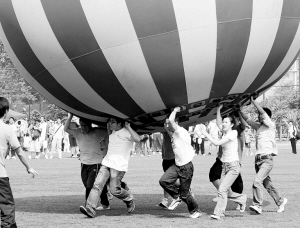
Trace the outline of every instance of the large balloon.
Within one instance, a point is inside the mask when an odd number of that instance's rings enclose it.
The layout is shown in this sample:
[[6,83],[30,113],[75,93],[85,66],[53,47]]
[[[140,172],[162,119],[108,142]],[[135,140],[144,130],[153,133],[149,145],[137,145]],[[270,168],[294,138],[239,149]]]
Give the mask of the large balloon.
[[0,0],[0,36],[8,53],[21,74],[36,90],[53,103],[74,114],[104,123],[110,115],[130,120],[142,132],[161,130],[162,122],[174,106],[181,106],[183,111],[179,113],[180,121],[183,125],[194,124],[214,118],[215,108],[220,102],[227,103],[223,113],[228,113],[248,100],[252,93],[260,94],[279,80],[284,74],[299,53],[300,43],[300,0],[136,0]]

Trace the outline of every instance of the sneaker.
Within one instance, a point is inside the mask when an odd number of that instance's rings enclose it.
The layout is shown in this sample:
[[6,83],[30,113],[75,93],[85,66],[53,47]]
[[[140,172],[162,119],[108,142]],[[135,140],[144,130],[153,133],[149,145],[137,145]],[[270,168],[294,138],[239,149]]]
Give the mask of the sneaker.
[[31,156],[29,156],[28,159],[31,159]]
[[216,197],[211,200],[216,203],[218,202],[218,197]]
[[135,208],[135,204],[133,200],[126,202],[127,207],[127,211],[128,213],[132,213],[133,212]]
[[173,199],[169,207],[168,206],[168,210],[175,210],[182,202],[182,200],[178,197],[177,199]]
[[11,159],[16,159],[16,156],[12,156]]
[[110,210],[110,206],[108,205],[109,206],[104,205],[101,205],[95,209],[98,210]]
[[96,216],[96,212],[95,211],[92,207],[93,206],[87,205],[86,205],[85,209],[88,217],[93,218]]
[[241,205],[239,203],[236,208],[236,210],[239,210],[237,211],[241,210]]
[[278,205],[278,208],[277,212],[280,213],[284,211],[284,208],[287,202],[288,202],[287,198],[284,198],[282,203],[279,207]]
[[256,212],[257,214],[261,214],[262,213],[262,209],[254,205],[253,205],[249,207],[250,210]]
[[88,216],[86,208],[84,206],[80,206],[80,212],[85,215]]
[[237,211],[238,209],[241,213],[245,212],[246,207],[246,203],[244,204],[237,205],[239,206],[239,210],[237,206]]
[[214,214],[210,216],[212,219],[221,220],[222,218],[222,216],[216,215]]
[[48,159],[48,157],[49,156],[45,155],[45,159]]
[[165,198],[158,204],[156,205],[164,209],[168,209],[168,199],[165,199]]
[[198,211],[197,211],[190,215],[190,218],[195,218],[193,219],[198,218],[202,215],[199,211]]
[[208,154],[208,155],[212,155],[210,151]]

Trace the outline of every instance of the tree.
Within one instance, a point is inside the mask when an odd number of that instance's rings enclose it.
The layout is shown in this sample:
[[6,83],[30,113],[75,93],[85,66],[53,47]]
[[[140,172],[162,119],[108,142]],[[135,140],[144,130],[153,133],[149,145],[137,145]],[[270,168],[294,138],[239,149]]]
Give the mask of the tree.
[[13,103],[19,100],[23,102],[28,104],[29,101],[31,103],[37,100],[36,95],[36,91],[29,85],[27,83],[20,75],[16,68],[14,66],[11,60],[7,54],[4,49],[3,43],[2,43],[0,39],[0,96],[2,96],[7,97],[11,104],[12,109],[13,107]]
[[50,119],[54,120],[59,119],[57,118],[63,119],[67,117],[67,112],[53,104],[49,104],[51,105],[48,105],[48,110],[46,114],[46,119]]

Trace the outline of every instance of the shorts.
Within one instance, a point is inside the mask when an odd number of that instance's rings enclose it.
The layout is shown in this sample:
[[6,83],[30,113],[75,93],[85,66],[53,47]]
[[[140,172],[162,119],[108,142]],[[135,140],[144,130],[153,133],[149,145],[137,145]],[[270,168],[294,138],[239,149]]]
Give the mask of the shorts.
[[249,142],[250,143],[245,143],[245,148],[251,148],[251,143]]
[[[222,164],[223,164],[219,158],[216,158],[216,161],[211,168],[209,174],[209,178],[211,182],[215,181],[216,180],[221,179],[222,169]],[[231,187],[232,191],[241,194],[243,191],[243,181],[240,173],[234,182]]]
[[163,170],[165,173],[167,169],[168,171],[168,168],[172,166],[174,163],[175,165],[175,159],[171,159],[173,160],[163,160],[162,163]]
[[76,147],[77,145],[76,139],[73,137],[69,135],[69,141],[70,147]]

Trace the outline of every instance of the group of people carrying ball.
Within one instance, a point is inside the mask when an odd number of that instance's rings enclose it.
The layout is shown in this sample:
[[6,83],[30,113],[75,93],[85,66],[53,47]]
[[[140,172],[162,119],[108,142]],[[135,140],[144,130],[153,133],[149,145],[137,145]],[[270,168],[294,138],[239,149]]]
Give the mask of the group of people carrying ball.
[[[240,139],[241,134],[247,124],[256,130],[256,144],[255,165],[256,175],[252,184],[253,198],[253,204],[248,208],[258,214],[262,214],[263,198],[263,188],[265,188],[278,206],[277,212],[283,212],[288,199],[281,196],[273,184],[269,175],[273,167],[274,162],[273,157],[278,154],[275,139],[275,125],[271,118],[271,110],[262,107],[251,97],[252,102],[258,111],[258,122],[254,122],[243,111],[238,111],[239,121],[233,116],[225,116],[222,121],[221,113],[222,105],[217,108],[217,125],[222,133],[222,139],[212,138],[203,124],[196,125],[195,132],[198,136],[204,135],[210,142],[219,147],[217,158],[209,173],[210,180],[218,190],[218,196],[215,200],[217,204],[210,218],[219,220],[224,217],[228,199],[235,202],[239,211],[244,212],[246,208],[247,197],[243,192],[243,183],[241,175],[241,165],[243,146]],[[80,127],[74,127],[70,124],[74,115],[70,114],[63,129],[75,138],[80,149],[81,171],[82,181],[86,189],[85,196],[86,200],[85,205],[80,206],[80,212],[91,218],[95,218],[98,210],[106,210],[110,209],[109,197],[113,196],[123,201],[127,208],[127,213],[132,213],[135,209],[134,197],[127,183],[122,181],[124,176],[127,171],[131,152],[134,142],[139,143],[143,138],[131,128],[130,123],[115,117],[110,118],[107,124],[107,129],[92,127],[92,121],[80,117]],[[189,132],[178,124],[176,116],[181,109],[177,106],[165,121],[162,148],[163,167],[164,173],[158,182],[164,191],[164,198],[158,205],[169,210],[173,210],[183,202],[186,203],[191,218],[198,218],[202,215],[200,209],[190,188],[193,176],[194,169],[192,161],[196,152],[191,145],[191,140]],[[30,167],[14,133],[10,128],[4,127],[3,119],[9,110],[9,105],[7,99],[0,97],[0,122],[1,126],[0,137],[1,150],[0,157],[0,200],[1,220],[2,224],[16,224],[14,218],[14,204],[7,175],[5,170],[3,154],[8,144],[16,151],[21,161],[33,176],[37,175],[36,171]],[[7,198],[12,198],[11,205],[1,203]],[[9,189],[10,194],[2,194],[4,186]],[[172,199],[171,203],[167,202],[169,197]]]

